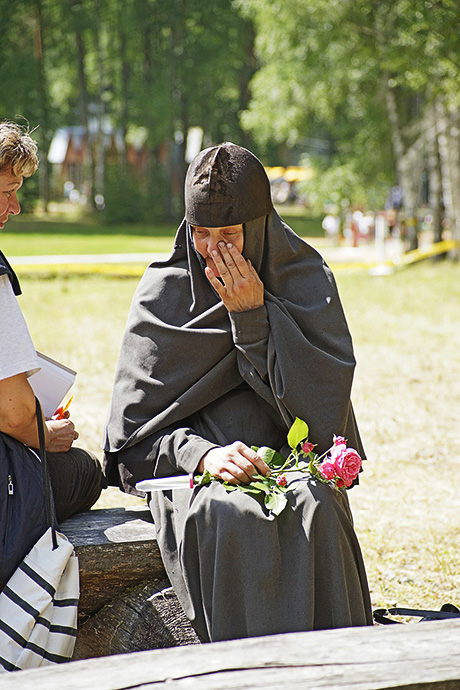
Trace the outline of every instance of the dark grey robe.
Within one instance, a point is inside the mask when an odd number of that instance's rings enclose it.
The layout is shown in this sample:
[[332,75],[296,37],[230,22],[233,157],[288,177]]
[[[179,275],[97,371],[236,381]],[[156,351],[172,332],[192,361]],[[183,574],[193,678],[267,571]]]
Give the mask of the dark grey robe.
[[[134,296],[120,354],[105,439],[106,470],[109,480],[130,492],[139,479],[194,471],[202,457],[210,448],[240,440],[249,445],[267,445],[287,454],[286,433],[296,415],[310,424],[310,439],[321,453],[332,445],[333,434],[346,436],[348,444],[364,454],[349,398],[355,362],[350,337],[332,274],[317,252],[294,234],[274,211],[270,215],[246,223],[243,255],[251,260],[265,286],[265,305],[249,312],[228,313],[204,275],[202,261],[193,248],[189,226],[185,221],[179,229],[171,259],[148,267]],[[149,502],[157,527],[159,544],[169,577],[193,625],[203,640],[218,640],[291,631],[370,624],[371,612],[364,568],[345,492],[303,478],[289,495],[289,505],[278,518],[271,517],[253,497],[238,491],[228,494],[218,482],[198,490],[155,493]]]

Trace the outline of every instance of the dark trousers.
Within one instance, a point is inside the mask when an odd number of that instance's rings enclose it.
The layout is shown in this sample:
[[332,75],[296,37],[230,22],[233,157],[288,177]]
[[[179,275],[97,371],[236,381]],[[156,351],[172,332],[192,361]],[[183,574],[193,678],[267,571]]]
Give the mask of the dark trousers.
[[54,495],[57,519],[59,524],[75,513],[90,509],[98,499],[105,484],[99,460],[91,453],[82,449],[72,447],[68,452],[58,453],[47,452],[49,473]]

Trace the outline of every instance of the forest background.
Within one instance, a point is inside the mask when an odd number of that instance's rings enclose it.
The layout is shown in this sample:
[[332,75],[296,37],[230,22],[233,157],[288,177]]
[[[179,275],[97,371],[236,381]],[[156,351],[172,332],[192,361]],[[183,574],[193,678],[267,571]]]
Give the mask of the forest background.
[[[267,166],[302,165],[316,173],[298,188],[306,201],[301,213],[319,216],[331,205],[376,210],[395,205],[411,246],[417,245],[422,218],[429,216],[432,240],[460,234],[460,37],[460,6],[456,0],[219,0],[31,0],[0,0],[0,21],[4,30],[0,47],[0,117],[28,122],[40,144],[41,168],[21,189],[22,216],[10,220],[0,239],[7,255],[65,253],[76,233],[79,252],[168,251],[172,232],[182,213],[182,190],[190,131],[202,131],[202,146],[228,139],[251,148]],[[374,606],[397,604],[438,608],[447,601],[460,604],[458,464],[459,460],[458,421],[460,353],[458,263],[426,262],[384,277],[371,277],[365,271],[337,270],[338,284],[354,340],[358,362],[353,397],[368,456],[361,483],[350,496],[369,575]],[[24,292],[20,302],[37,348],[78,370],[71,411],[84,445],[99,453],[120,341],[137,278],[70,275],[55,268],[41,281],[17,266]],[[77,126],[87,133],[87,156],[83,177],[85,207],[75,204],[71,217],[53,216],[54,202],[63,198],[62,178],[46,155],[58,129]],[[127,154],[131,146],[141,146],[144,154],[141,172],[131,169]],[[100,499],[99,506],[134,501],[109,488]],[[107,149],[108,132],[117,133],[117,156]],[[309,236],[310,226],[305,222],[298,233]]]
[[[305,165],[316,172],[302,187],[312,212],[323,213],[326,203],[377,210],[393,205],[397,207],[411,248],[417,245],[421,206],[428,209],[435,241],[447,230],[457,239],[460,231],[460,55],[458,33],[452,28],[460,25],[460,5],[454,0],[333,0],[217,0],[207,4],[197,0],[14,0],[0,0],[0,18],[5,29],[0,48],[1,117],[24,116],[39,139],[42,161],[39,176],[25,188],[26,200],[40,200],[46,209],[51,198],[62,196],[62,185],[46,155],[59,127],[79,127],[87,133],[87,160],[84,174],[85,198],[109,220],[138,221],[147,218],[177,220],[182,212],[182,187],[190,132],[202,131],[202,146],[228,139],[252,149],[267,166]],[[134,174],[126,156],[130,146],[143,147],[142,169]],[[107,132],[116,132],[117,156],[107,153]]]

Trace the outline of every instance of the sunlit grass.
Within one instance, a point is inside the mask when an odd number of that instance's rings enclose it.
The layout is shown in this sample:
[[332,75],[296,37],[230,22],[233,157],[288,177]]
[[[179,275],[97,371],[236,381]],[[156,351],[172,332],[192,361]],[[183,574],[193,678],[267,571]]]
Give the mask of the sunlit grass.
[[[358,362],[353,393],[354,404],[368,458],[360,485],[350,492],[356,527],[366,562],[374,606],[401,605],[439,608],[446,601],[460,604],[460,563],[458,546],[460,535],[460,497],[458,477],[460,472],[460,437],[458,433],[458,411],[460,407],[460,265],[426,262],[383,278],[369,277],[366,272],[337,273],[337,281],[353,337]],[[71,414],[81,434],[81,444],[99,453],[122,332],[137,279],[82,278],[70,277],[51,280],[22,279],[23,295],[20,300],[37,348],[66,363],[78,371]],[[127,500],[116,489],[105,493],[99,505],[119,504]]]

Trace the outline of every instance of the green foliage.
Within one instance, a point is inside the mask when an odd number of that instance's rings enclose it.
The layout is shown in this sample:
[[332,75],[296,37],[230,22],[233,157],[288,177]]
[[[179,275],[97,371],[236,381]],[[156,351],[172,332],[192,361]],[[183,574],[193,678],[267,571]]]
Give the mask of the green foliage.
[[139,184],[132,175],[126,174],[120,175],[118,169],[114,166],[107,173],[104,192],[105,207],[102,213],[105,223],[111,225],[115,223],[136,223],[144,220],[146,203],[145,197]]
[[[130,125],[145,128],[148,164],[144,181],[139,183],[148,208],[152,210],[152,186],[170,202],[163,204],[162,212],[181,214],[182,188],[185,169],[185,139],[190,125],[202,126],[206,143],[223,139],[248,140],[239,127],[239,111],[247,105],[247,84],[254,71],[252,25],[237,12],[228,0],[203,3],[198,0],[49,0],[8,2],[0,0],[0,14],[5,31],[0,49],[0,81],[2,85],[0,116],[12,118],[21,113],[33,126],[42,125],[37,134],[44,161],[53,132],[62,125],[81,125],[96,133],[97,141],[93,139],[85,176],[90,198],[102,190],[107,194],[107,215],[128,218],[141,218],[141,196],[124,213],[113,204],[117,184],[110,179],[106,190],[102,189],[101,151],[107,144],[108,125],[118,130],[118,136],[125,145]],[[126,147],[120,146],[117,163],[121,174],[126,168]]]
[[28,179],[26,184],[23,185],[19,193],[20,197],[21,213],[32,213],[38,205],[39,201],[39,176],[35,175]]
[[257,0],[238,0],[238,8],[255,22],[257,36],[256,51],[260,66],[251,83],[252,100],[241,121],[263,147],[270,141],[297,143],[297,148],[312,156],[307,142],[315,137],[329,140],[332,155],[318,165],[319,174],[307,188],[317,200],[316,211],[333,192],[349,199],[351,203],[382,204],[383,189],[395,183],[396,173],[386,95],[388,88],[395,91],[401,126],[408,127],[420,117],[425,103],[441,94],[452,104],[460,101],[457,88],[460,68],[458,35],[449,28],[460,22],[460,6],[451,0],[396,0],[392,2],[376,3],[370,0],[296,0],[286,3]]
[[[204,129],[204,145],[227,139],[253,148],[259,156],[277,157],[287,152],[314,156],[312,141],[326,141],[329,151],[320,162],[313,160],[319,173],[306,192],[315,199],[315,210],[334,193],[346,194],[351,202],[380,206],[384,189],[395,183],[396,164],[387,109],[388,90],[395,95],[400,124],[410,144],[425,106],[441,95],[447,108],[460,108],[458,32],[451,28],[460,24],[460,5],[453,0],[395,0],[377,3],[373,0],[217,0],[210,4],[196,0],[15,0],[0,0],[0,15],[5,29],[0,48],[0,81],[3,90],[0,117],[24,116],[36,130],[44,162],[51,136],[59,126],[78,124],[98,132],[98,143],[84,173],[91,197],[102,190],[101,150],[108,145],[106,138],[109,122],[126,146],[133,127],[144,128],[148,162],[142,169],[141,196],[125,217],[138,217],[142,208],[171,217],[181,215],[187,132],[192,125]],[[126,147],[120,146],[116,163],[121,171],[126,169]],[[108,180],[108,209],[112,206],[114,183]]]

